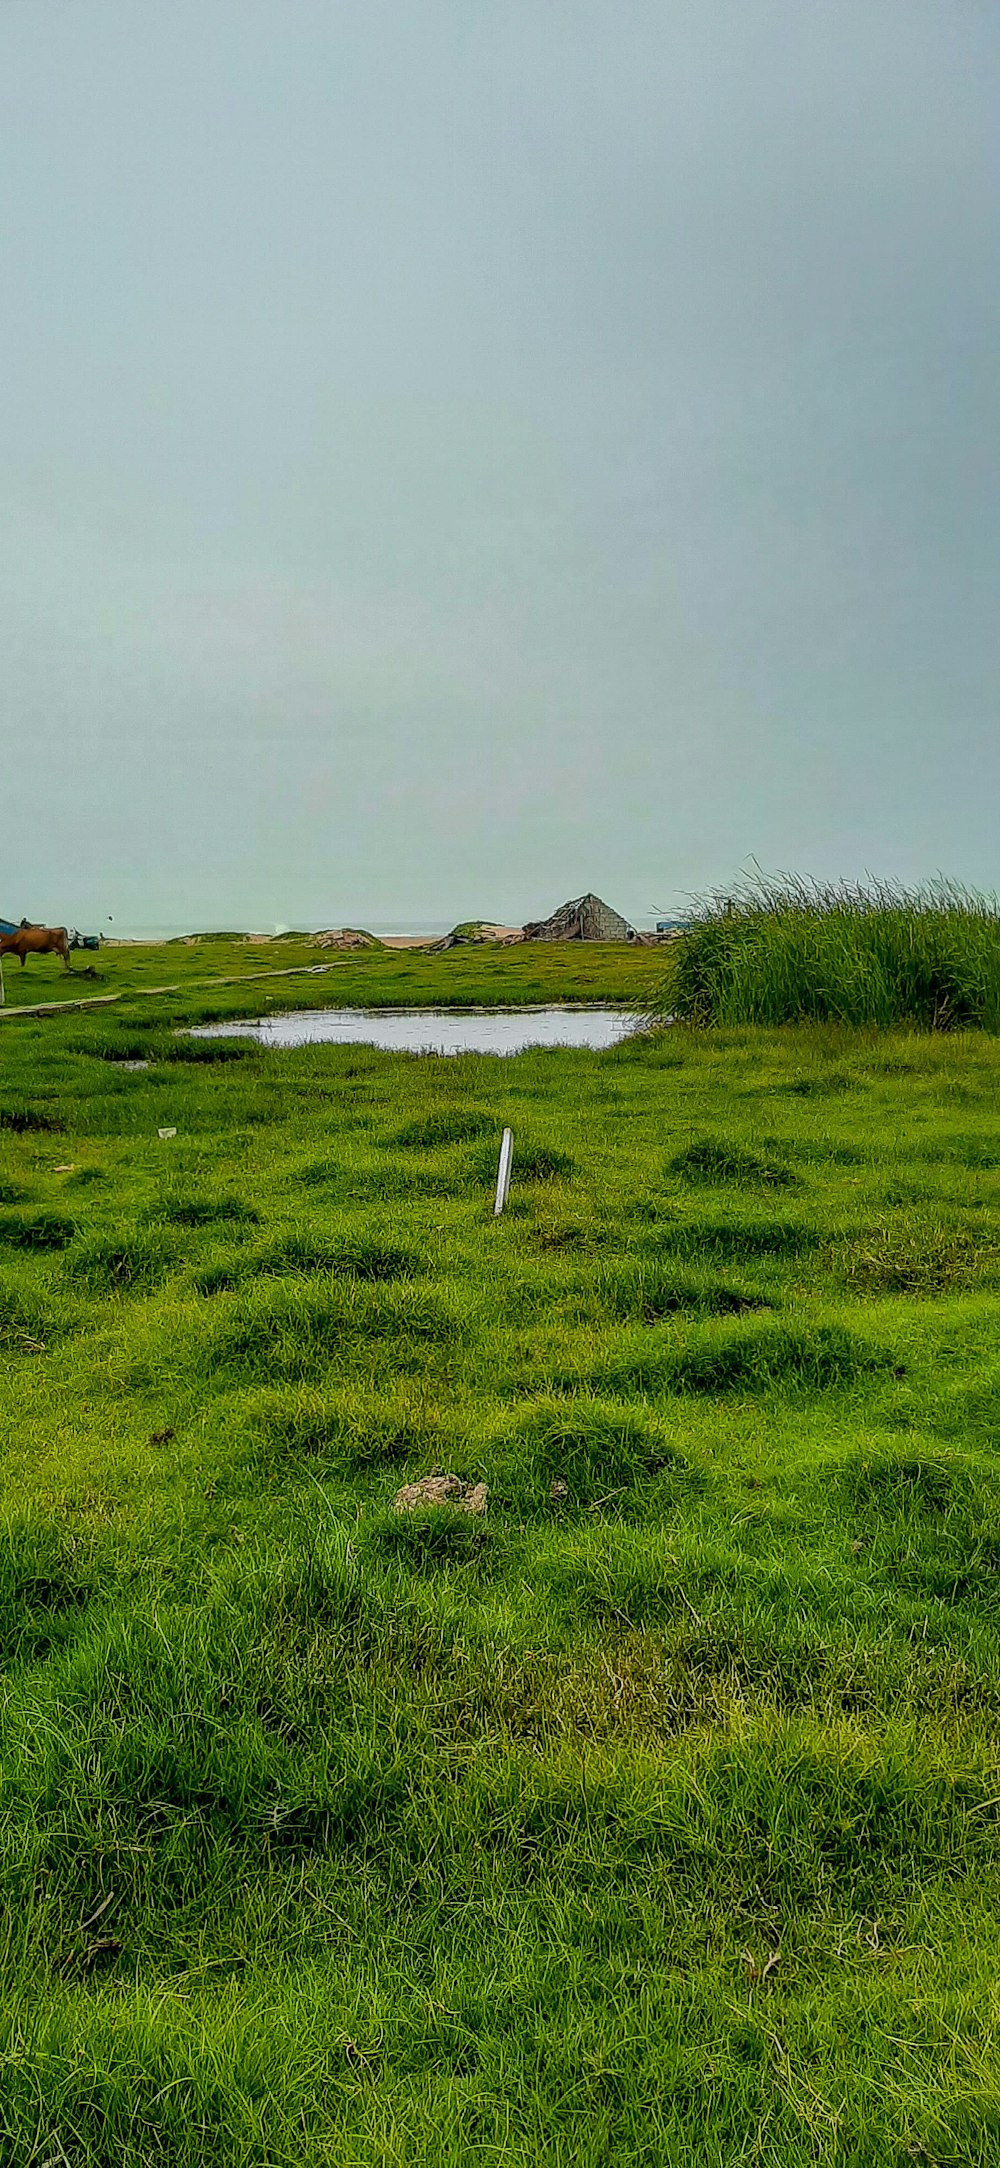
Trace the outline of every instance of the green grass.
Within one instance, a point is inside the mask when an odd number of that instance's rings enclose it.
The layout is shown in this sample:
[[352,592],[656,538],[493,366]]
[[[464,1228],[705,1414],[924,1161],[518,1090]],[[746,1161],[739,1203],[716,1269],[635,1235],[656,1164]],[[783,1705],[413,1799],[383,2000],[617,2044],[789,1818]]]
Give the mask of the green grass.
[[[0,1129],[0,1666],[0,2161],[182,2168],[323,2168],[378,2163],[797,2168],[1000,2162],[1000,2063],[994,2017],[1000,1880],[999,1045],[986,1034],[672,1029],[605,1052],[441,1059],[320,1046],[214,1064],[165,1060],[169,1031],[132,979],[118,1009],[5,1024]],[[463,952],[417,963],[349,958],[351,999],[430,998],[436,973],[454,1000],[569,997],[574,961],[592,998],[643,999],[634,956]],[[398,1486],[435,1469],[489,1484],[486,1519],[392,1515]],[[492,1220],[492,1169],[503,1123],[516,1133],[508,1211]],[[148,1070],[116,1070],[116,1047],[150,1047]],[[168,1004],[168,1025],[205,998],[195,984]],[[145,960],[153,984],[191,950]]]
[[799,881],[758,878],[732,896],[715,895],[693,917],[690,931],[676,949],[665,1006],[699,1026],[825,1021],[884,1029],[903,1027],[947,1031],[980,1028],[1000,1031],[1000,908],[995,899],[972,896],[948,885],[912,892],[886,885],[822,887]]
[[[617,944],[528,944],[512,948],[459,948],[439,954],[381,949],[341,954],[320,948],[306,935],[289,935],[258,947],[236,935],[162,944],[132,944],[103,948],[85,971],[78,961],[69,975],[56,959],[32,959],[23,970],[8,963],[3,974],[7,1007],[86,1001],[100,1002],[76,1028],[92,1051],[103,1046],[108,1059],[148,1059],[153,1041],[158,1059],[171,1058],[171,1024],[299,1008],[414,1005],[455,1006],[595,1002],[645,1007],[662,993],[663,952]],[[179,1049],[173,1042],[173,1059],[233,1060],[246,1054],[244,1045],[206,1043]],[[129,1005],[130,1032],[123,1031],[122,1002]]]

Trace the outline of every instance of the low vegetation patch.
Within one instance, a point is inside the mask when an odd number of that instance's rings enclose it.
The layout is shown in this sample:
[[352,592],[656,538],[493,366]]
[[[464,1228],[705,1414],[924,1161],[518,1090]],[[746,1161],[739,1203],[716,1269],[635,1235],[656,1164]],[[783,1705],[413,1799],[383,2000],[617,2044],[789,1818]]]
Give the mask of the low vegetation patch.
[[6,1206],[20,1204],[29,1199],[32,1193],[30,1185],[19,1181],[0,1180],[0,1206]]
[[408,1347],[451,1343],[461,1335],[461,1321],[449,1303],[433,1292],[399,1285],[364,1286],[330,1278],[318,1286],[296,1278],[283,1285],[263,1279],[234,1299],[234,1306],[215,1329],[211,1360],[216,1367],[241,1368],[247,1376],[309,1376],[339,1363],[368,1344],[378,1351],[377,1359],[384,1367],[392,1361],[388,1344],[395,1343],[405,1367]]

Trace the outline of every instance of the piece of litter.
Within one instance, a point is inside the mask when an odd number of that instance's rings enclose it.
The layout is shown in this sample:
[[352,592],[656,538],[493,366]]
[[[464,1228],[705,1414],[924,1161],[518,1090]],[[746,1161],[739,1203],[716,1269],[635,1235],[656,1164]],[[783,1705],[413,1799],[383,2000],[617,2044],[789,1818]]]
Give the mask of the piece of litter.
[[70,1172],[75,1171],[75,1163],[63,1163],[56,1166],[53,1171],[58,1172]]
[[177,1126],[159,1127],[157,1134],[159,1138],[164,1140],[172,1138],[177,1135]]
[[393,1506],[396,1511],[412,1511],[424,1507],[445,1506],[461,1512],[477,1514],[486,1512],[487,1486],[482,1482],[469,1486],[453,1473],[426,1477],[403,1487],[396,1495]]

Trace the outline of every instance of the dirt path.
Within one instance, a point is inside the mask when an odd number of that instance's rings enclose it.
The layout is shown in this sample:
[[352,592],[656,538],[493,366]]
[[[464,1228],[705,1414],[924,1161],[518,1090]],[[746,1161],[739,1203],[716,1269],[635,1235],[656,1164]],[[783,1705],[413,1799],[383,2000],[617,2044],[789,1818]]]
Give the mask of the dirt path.
[[294,976],[321,975],[337,969],[346,959],[338,958],[334,962],[261,971],[249,974],[175,983],[151,988],[135,988],[101,996],[88,996],[77,999],[36,1004],[0,1007],[0,1023],[18,1018],[37,1018],[76,1012],[98,1006],[107,1006],[126,1000],[158,997],[187,990],[219,988]]

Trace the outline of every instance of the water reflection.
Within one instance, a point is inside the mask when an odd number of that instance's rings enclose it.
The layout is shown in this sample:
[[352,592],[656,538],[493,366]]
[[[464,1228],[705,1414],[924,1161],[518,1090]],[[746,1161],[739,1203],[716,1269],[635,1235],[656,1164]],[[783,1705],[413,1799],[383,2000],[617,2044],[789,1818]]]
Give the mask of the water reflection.
[[323,1043],[345,1044],[358,1043],[389,1051],[444,1054],[475,1053],[506,1055],[537,1047],[567,1047],[597,1050],[610,1048],[641,1027],[636,1016],[611,1009],[555,1007],[513,1010],[325,1010],[307,1011],[195,1027],[192,1036],[216,1038],[248,1037],[267,1047],[284,1048]]

